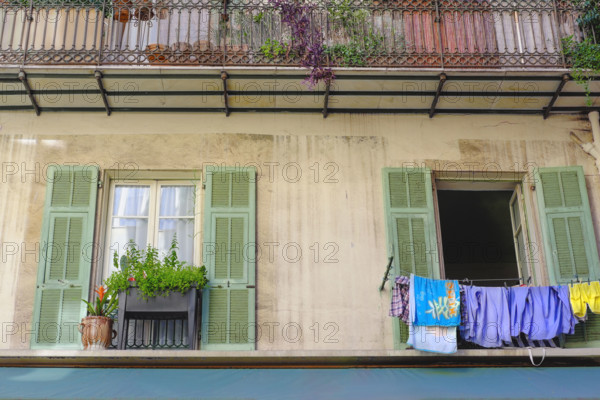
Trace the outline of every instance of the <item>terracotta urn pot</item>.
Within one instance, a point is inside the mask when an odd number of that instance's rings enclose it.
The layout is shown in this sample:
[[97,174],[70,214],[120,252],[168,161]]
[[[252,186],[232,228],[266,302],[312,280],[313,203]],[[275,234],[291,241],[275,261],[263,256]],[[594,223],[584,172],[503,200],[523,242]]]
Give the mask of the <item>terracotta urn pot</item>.
[[130,8],[132,4],[131,0],[113,0],[114,12],[113,20],[123,23],[129,22],[130,17]]
[[107,349],[110,345],[112,341],[116,336],[117,332],[112,329],[113,325],[113,321],[111,318],[103,316],[88,316],[83,318],[81,323],[79,325],[79,330],[82,335],[82,341],[84,350],[96,350]]
[[153,43],[148,45],[145,50],[146,57],[149,63],[164,63],[168,62],[169,47],[165,45]]

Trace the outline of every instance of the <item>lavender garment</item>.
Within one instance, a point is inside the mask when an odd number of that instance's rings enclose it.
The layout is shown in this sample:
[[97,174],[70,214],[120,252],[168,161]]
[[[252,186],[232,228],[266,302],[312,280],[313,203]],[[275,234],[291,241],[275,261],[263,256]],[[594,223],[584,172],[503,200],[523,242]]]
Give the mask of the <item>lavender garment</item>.
[[464,304],[465,318],[462,322],[460,329],[462,337],[466,340],[487,348],[498,347],[502,347],[504,342],[511,342],[509,305],[507,288],[499,287],[462,286],[465,294],[462,300]]
[[390,316],[399,317],[403,322],[408,323],[409,321],[409,297],[410,279],[405,276],[400,276],[395,278],[395,284],[393,288],[391,306],[389,314]]
[[544,340],[551,339],[562,334],[573,334],[578,320],[574,315],[571,307],[568,286],[552,286],[548,287],[515,287],[509,289],[509,299],[511,315],[511,335],[518,336],[521,332],[527,335],[530,340]]

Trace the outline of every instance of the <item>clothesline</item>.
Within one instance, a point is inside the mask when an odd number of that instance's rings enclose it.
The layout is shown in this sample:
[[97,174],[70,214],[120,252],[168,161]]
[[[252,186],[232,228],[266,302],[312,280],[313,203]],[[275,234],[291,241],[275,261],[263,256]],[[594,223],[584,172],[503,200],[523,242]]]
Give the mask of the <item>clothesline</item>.
[[[591,312],[600,314],[600,282],[593,281],[590,286],[580,282],[576,285],[489,287],[483,287],[470,285],[456,285],[457,281],[423,278],[411,274],[410,277],[402,276],[396,278],[391,303],[390,316],[398,317],[409,326],[409,337],[407,343],[419,350],[447,353],[456,351],[456,326],[458,326],[463,340],[487,348],[514,346],[515,339],[519,348],[525,345],[520,341],[523,336],[527,342],[537,342],[544,346],[558,337],[565,334],[574,334],[576,324],[584,321],[589,306]],[[460,318],[456,325],[448,325],[441,317],[448,318],[457,316],[456,303],[460,303]],[[470,280],[466,277],[464,281],[486,281],[486,279]],[[524,278],[514,278],[513,281],[520,281]],[[496,281],[506,279],[490,278]]]

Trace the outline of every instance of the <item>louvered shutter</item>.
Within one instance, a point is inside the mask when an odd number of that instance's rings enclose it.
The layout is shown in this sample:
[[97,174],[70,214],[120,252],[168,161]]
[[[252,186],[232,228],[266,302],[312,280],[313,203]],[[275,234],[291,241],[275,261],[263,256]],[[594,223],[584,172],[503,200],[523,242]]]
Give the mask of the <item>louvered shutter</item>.
[[396,274],[407,274],[412,273],[425,277],[439,277],[435,223],[433,208],[431,174],[429,170],[412,168],[413,169],[384,169],[385,206],[387,214],[388,240],[391,246],[390,253],[394,255],[394,265]]
[[[552,284],[567,284],[576,277],[582,280],[597,280],[600,276],[600,268],[597,247],[583,170],[581,166],[575,167],[551,168],[540,168],[536,173],[536,189],[544,241],[546,260],[550,277]],[[600,342],[600,315],[596,315],[588,311],[588,320],[576,326],[575,336],[567,336],[567,346],[572,347],[597,346]]]
[[597,280],[600,276],[598,254],[583,171],[582,167],[565,167],[563,168],[539,168],[536,172],[536,188],[542,229],[544,237],[544,247],[549,274],[552,284],[565,284],[577,277],[585,279]]
[[208,270],[209,284],[203,295],[202,348],[212,350],[254,350],[255,344],[255,170],[248,168],[220,168],[217,172],[206,172],[206,188],[203,259]]
[[48,168],[46,200],[41,238],[41,255],[38,267],[37,287],[34,310],[34,325],[35,333],[31,343],[31,348],[80,348],[81,344],[80,335],[77,327],[82,317],[86,316],[86,309],[82,299],[87,299],[92,255],[97,186],[98,169],[94,167],[53,166]]
[[[383,178],[387,233],[389,247],[388,252],[394,256],[394,276],[413,274],[424,277],[439,278],[439,265],[432,191],[431,174],[430,170],[422,168],[404,168],[400,169],[384,169]],[[395,348],[402,348],[408,337],[408,331],[405,324],[398,320],[394,324]]]

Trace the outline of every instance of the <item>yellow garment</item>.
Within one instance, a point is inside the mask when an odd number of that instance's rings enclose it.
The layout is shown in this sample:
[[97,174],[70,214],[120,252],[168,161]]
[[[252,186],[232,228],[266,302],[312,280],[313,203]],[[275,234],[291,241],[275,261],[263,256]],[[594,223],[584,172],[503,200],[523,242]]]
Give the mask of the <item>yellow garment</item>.
[[600,282],[595,281],[588,283],[578,283],[569,285],[570,299],[574,315],[578,317],[584,317],[586,314],[588,304],[591,311],[596,314],[600,314]]
[[585,316],[587,309],[586,304],[583,299],[581,293],[581,286],[580,282],[575,284],[569,284],[570,301],[571,303],[574,315],[581,318]]
[[583,300],[589,305],[590,309],[593,313],[600,314],[600,282],[594,281],[589,284],[580,284],[586,289],[582,293]]

